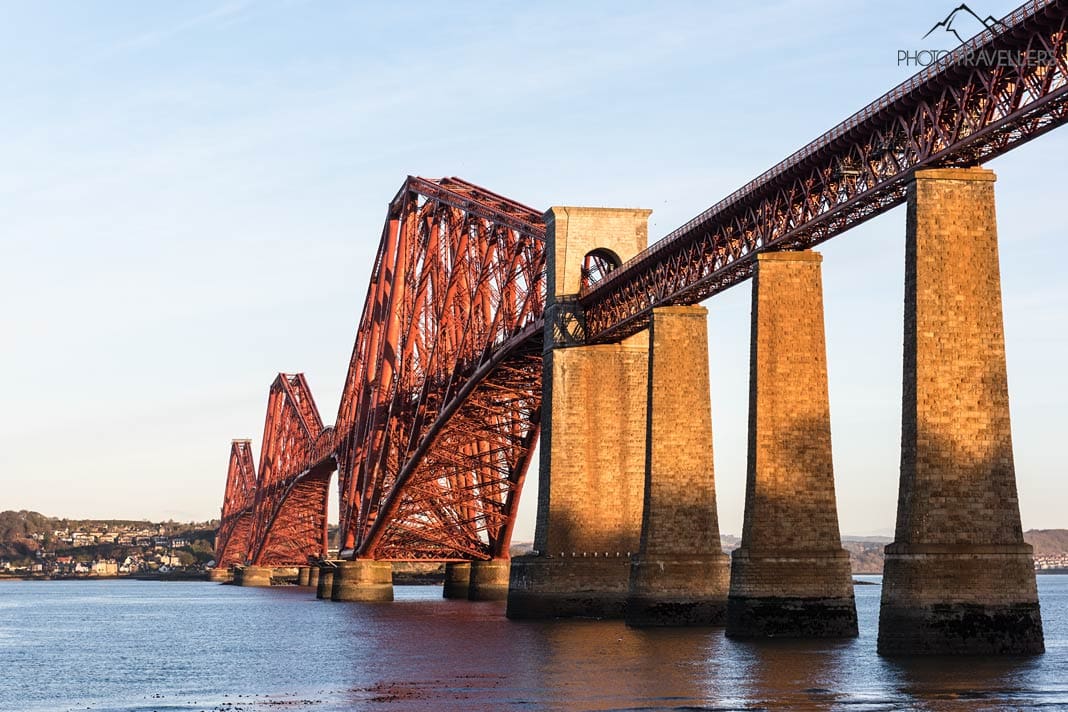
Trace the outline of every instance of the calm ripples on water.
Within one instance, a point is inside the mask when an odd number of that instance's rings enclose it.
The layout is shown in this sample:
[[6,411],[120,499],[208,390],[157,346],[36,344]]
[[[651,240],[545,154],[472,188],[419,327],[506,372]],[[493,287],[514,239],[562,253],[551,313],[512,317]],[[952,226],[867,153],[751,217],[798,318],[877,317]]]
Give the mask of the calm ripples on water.
[[59,582],[0,582],[0,711],[37,712],[48,710],[139,711],[204,710],[230,712],[372,710],[719,710],[750,709],[937,710],[1068,709],[1068,576],[1038,576],[1048,652],[1033,658],[952,658],[896,660],[880,658],[875,651],[880,585],[856,586],[861,636],[851,641],[743,643],[726,639],[720,629],[632,630],[615,621],[510,622],[503,616],[503,604],[444,601],[439,587],[397,587],[392,605],[318,602],[307,588],[250,589],[207,583],[113,581]]

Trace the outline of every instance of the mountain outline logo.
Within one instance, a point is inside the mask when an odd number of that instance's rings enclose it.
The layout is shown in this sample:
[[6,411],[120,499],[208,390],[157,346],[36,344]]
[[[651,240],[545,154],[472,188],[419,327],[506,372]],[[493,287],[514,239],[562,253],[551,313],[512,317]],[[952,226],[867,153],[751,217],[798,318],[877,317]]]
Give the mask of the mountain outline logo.
[[[985,28],[994,28],[1000,26],[1007,29],[1004,23],[990,15],[985,18],[981,17],[969,7],[966,3],[962,3],[951,11],[942,21],[936,23],[923,37],[925,39],[941,27],[946,32],[954,35],[962,45],[965,41],[953,26],[962,14],[966,21],[969,16]],[[978,32],[972,32],[967,37],[974,36]]]

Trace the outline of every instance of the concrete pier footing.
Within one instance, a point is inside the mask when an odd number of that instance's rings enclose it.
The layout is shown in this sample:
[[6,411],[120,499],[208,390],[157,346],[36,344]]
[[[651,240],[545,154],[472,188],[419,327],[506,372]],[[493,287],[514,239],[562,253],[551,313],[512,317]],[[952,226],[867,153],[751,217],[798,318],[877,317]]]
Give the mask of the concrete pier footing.
[[631,565],[625,620],[631,626],[721,625],[725,622],[729,575],[729,559],[721,550],[714,483],[707,327],[707,309],[697,306],[654,309],[649,334],[645,486],[640,548]]
[[299,572],[299,567],[295,566],[272,567],[272,579],[276,582],[287,584],[297,584]]
[[727,635],[733,637],[850,637],[858,634],[853,588],[848,555],[841,546],[833,476],[820,254],[807,252],[759,253],[753,287],[748,469],[742,542],[733,553],[727,613]]
[[331,600],[336,601],[381,602],[393,601],[392,567],[390,562],[366,559],[360,559],[353,561],[339,561],[334,573]]
[[469,600],[475,601],[506,600],[508,596],[510,567],[510,559],[492,559],[490,560],[476,560],[471,562],[468,595]]
[[468,599],[471,572],[471,562],[447,562],[445,565],[443,593],[443,598],[450,599]]
[[271,567],[263,567],[249,565],[236,569],[234,582],[238,585],[248,587],[267,587],[271,586],[273,570]]
[[631,563],[627,556],[596,557],[579,555],[570,557],[524,556],[512,558],[506,615],[513,619],[536,619],[577,617],[588,618],[623,618],[628,594]]
[[233,579],[233,571],[229,568],[216,568],[209,570],[208,577],[209,580],[214,582],[223,583],[231,582]]
[[709,554],[666,554],[658,556],[650,554],[635,556],[631,564],[630,579],[625,615],[627,625],[634,627],[675,626],[717,626],[725,624],[731,560],[721,551]]
[[1031,547],[1023,541],[1012,449],[995,210],[993,171],[976,168],[919,170],[908,188],[901,473],[895,542],[886,547],[878,643],[879,654],[1034,654],[1043,652],[1044,644]]
[[316,598],[323,600],[332,600],[333,585],[337,562],[333,561],[330,562],[322,562],[319,567],[319,576],[316,591]]
[[320,575],[320,569],[318,565],[313,565],[309,567],[308,586],[317,589]]
[[819,638],[852,637],[859,634],[848,553],[839,548],[820,553],[810,551],[794,553],[784,551],[763,555],[740,549],[732,553],[731,592],[727,609],[727,635],[737,638]]
[[297,581],[297,586],[306,587],[309,585],[310,573],[310,567],[303,566],[298,568]]

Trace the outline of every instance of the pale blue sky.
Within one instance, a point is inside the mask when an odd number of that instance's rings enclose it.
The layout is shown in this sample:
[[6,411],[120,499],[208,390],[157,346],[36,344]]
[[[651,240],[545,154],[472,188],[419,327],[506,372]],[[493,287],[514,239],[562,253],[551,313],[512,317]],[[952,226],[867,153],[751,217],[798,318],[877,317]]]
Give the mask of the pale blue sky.
[[[6,378],[0,425],[0,509],[35,509],[53,515],[203,519],[218,515],[231,437],[261,438],[267,389],[277,371],[305,371],[325,420],[333,421],[387,202],[407,175],[457,175],[536,207],[560,204],[651,207],[651,236],[660,237],[910,75],[895,63],[897,48],[933,46],[918,39],[957,2],[625,3],[351,3],[280,1],[270,2],[0,3],[0,366]],[[1068,169],[1068,130],[1061,130],[995,161],[1016,462],[1025,527],[1068,526],[1064,464],[1068,290],[1065,286],[1063,186]],[[904,211],[899,208],[823,246],[835,461],[842,531],[886,534],[894,523],[899,457]],[[724,533],[740,533],[744,490],[750,290],[746,284],[710,300],[713,419],[720,519]],[[531,538],[535,477],[530,477],[516,539]],[[981,14],[1003,15],[1015,3],[982,0]]]

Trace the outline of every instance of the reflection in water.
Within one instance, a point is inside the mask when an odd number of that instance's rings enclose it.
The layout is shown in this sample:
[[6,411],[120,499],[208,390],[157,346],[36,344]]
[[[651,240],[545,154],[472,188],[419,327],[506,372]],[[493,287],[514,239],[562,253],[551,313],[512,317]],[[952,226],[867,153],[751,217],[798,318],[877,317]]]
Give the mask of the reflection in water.
[[701,706],[705,699],[704,677],[707,660],[717,657],[724,640],[721,629],[672,630],[668,629],[633,630],[617,622],[582,621],[563,625],[553,624],[546,630],[549,656],[541,667],[544,677],[543,688],[549,692],[548,701],[555,710],[600,710],[632,708],[678,708]]
[[826,706],[833,705],[843,694],[840,671],[849,667],[854,639],[846,641],[791,641],[735,642],[734,658],[737,668],[735,676],[739,688],[733,701],[740,704],[750,702],[792,706],[813,705]]
[[1038,669],[1040,658],[957,658],[939,657],[913,659],[907,658],[887,660],[888,682],[902,699],[923,700],[918,709],[943,709],[947,703],[968,701],[970,709],[1003,709],[1008,705],[1036,705],[1042,696],[1041,691],[1032,689],[1028,681]]
[[75,708],[97,712],[170,711],[259,712],[290,708],[321,712],[348,710],[430,710],[448,712],[497,712],[501,710],[752,710],[756,709],[933,710],[1068,709],[1068,575],[1038,577],[1048,653],[1034,658],[880,658],[875,652],[880,585],[856,586],[860,638],[846,640],[745,642],[725,639],[721,628],[632,630],[614,621],[510,622],[503,617],[503,604],[440,600],[440,587],[398,587],[393,604],[342,604],[318,601],[306,589],[248,589],[204,583],[106,582],[0,582],[0,711],[39,712]]

